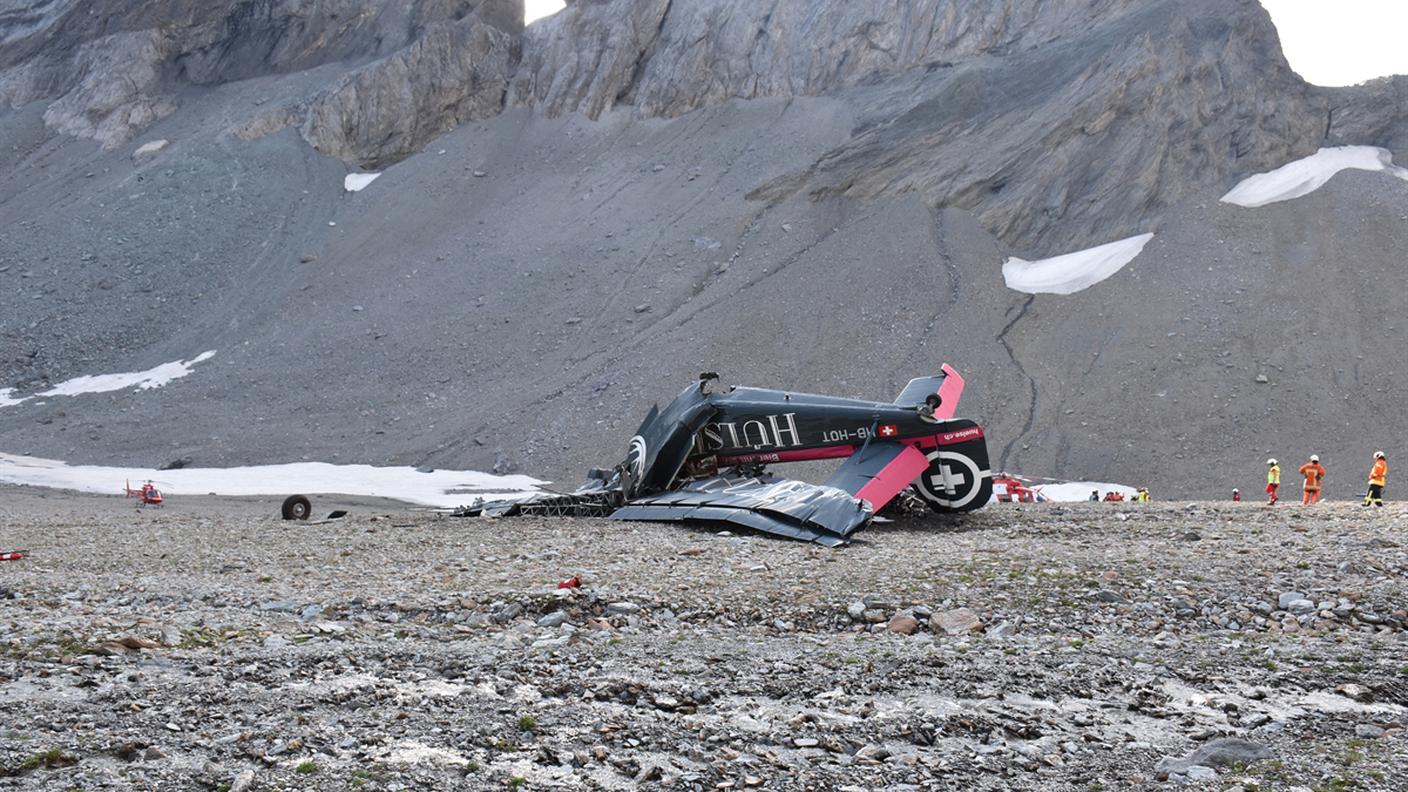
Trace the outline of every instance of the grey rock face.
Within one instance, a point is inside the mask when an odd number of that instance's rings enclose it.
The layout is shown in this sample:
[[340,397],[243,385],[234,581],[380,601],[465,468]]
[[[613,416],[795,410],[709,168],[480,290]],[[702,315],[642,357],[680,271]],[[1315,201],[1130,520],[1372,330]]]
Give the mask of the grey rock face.
[[672,116],[735,98],[840,94],[861,110],[855,137],[805,169],[763,186],[750,197],[774,202],[794,193],[872,197],[917,190],[933,205],[972,208],[990,231],[1009,244],[1050,254],[1155,229],[1160,210],[1191,191],[1224,188],[1248,173],[1270,169],[1314,151],[1325,135],[1329,95],[1306,86],[1285,64],[1271,22],[1259,5],[1241,1],[1045,3],[1005,0],[963,4],[950,0],[760,4],[739,0],[668,4],[658,0],[617,0],[576,5],[525,34],[523,61],[509,103],[532,104],[551,114],[579,111],[593,117],[616,104],[630,104],[640,116]]
[[464,122],[492,117],[501,110],[503,97],[516,55],[516,40],[509,34],[472,16],[457,23],[439,23],[406,48],[350,76],[314,101],[303,127],[303,134],[318,151],[377,168],[409,155],[435,137]]
[[[377,0],[331,0],[312,6],[293,0],[231,0],[213,4],[182,0],[105,0],[95,3],[54,2],[36,6],[7,0],[0,4],[0,99],[16,106],[39,100],[50,101],[45,123],[59,132],[95,139],[108,148],[126,142],[137,132],[177,109],[176,95],[182,86],[207,86],[259,76],[303,70],[333,62],[389,56],[417,42],[422,46],[401,56],[403,66],[425,65],[427,51],[468,45],[469,51],[438,59],[435,73],[455,82],[482,85],[477,72],[462,69],[465,60],[484,61],[494,47],[474,46],[444,33],[444,25],[472,19],[508,39],[500,45],[509,49],[521,25],[521,6],[511,0],[426,0],[392,4]],[[460,102],[442,105],[444,118],[465,120]],[[379,131],[363,113],[348,121]],[[395,90],[397,69],[387,70],[387,90]],[[403,112],[408,108],[384,101],[386,112]],[[460,84],[458,92],[474,89]]]
[[213,8],[187,0],[28,4],[0,3],[0,97],[15,105],[47,99],[49,127],[114,147],[176,109],[177,89],[372,59],[296,106],[275,107],[246,120],[235,130],[246,140],[295,125],[319,151],[371,168],[398,161],[450,128],[497,114],[505,104],[534,106],[551,115],[578,111],[593,118],[620,104],[642,117],[673,117],[733,99],[829,95],[841,97],[858,112],[854,137],[805,167],[758,187],[750,196],[773,204],[791,195],[877,197],[917,191],[930,205],[968,208],[1005,244],[1046,255],[1155,229],[1170,204],[1195,192],[1225,188],[1241,177],[1311,153],[1323,142],[1374,142],[1402,149],[1408,138],[1400,111],[1404,82],[1387,81],[1342,92],[1311,89],[1287,68],[1268,16],[1251,0],[1059,0],[918,0],[829,0],[764,4],[745,0],[602,0],[579,3],[525,31],[514,0],[329,0],[310,9],[295,1],[224,0]]
[[523,35],[523,60],[514,80],[509,103],[534,105],[553,115],[577,111],[594,118],[617,103],[618,99],[628,92],[640,63],[654,45],[666,12],[671,6],[670,0],[611,0],[607,2],[581,2],[547,20],[526,30]]
[[1325,90],[1331,107],[1326,140],[1326,145],[1375,145],[1389,149],[1400,163],[1408,158],[1408,74],[1374,80],[1359,86]]
[[[1118,15],[1139,4],[1139,0],[1037,3],[1026,0],[988,0],[976,3],[957,0],[825,0],[821,2],[757,3],[746,0],[715,0],[673,4],[659,0],[612,0],[579,4],[525,33],[525,66],[515,84],[514,102],[538,105],[550,113],[581,111],[592,117],[620,102],[631,104],[644,116],[675,116],[733,98],[815,95],[921,68],[1037,44],[1100,19]],[[583,57],[585,49],[603,57]]]

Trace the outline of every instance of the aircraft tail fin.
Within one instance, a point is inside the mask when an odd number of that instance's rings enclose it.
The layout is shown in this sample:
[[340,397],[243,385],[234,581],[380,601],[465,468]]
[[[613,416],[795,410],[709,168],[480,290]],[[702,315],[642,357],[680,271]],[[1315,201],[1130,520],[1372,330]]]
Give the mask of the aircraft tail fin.
[[[940,375],[912,379],[893,402],[898,406],[915,407],[928,403],[933,405],[935,418],[941,420],[951,419],[955,414],[965,383],[962,377],[949,364],[943,364]],[[931,398],[938,403],[930,402]]]

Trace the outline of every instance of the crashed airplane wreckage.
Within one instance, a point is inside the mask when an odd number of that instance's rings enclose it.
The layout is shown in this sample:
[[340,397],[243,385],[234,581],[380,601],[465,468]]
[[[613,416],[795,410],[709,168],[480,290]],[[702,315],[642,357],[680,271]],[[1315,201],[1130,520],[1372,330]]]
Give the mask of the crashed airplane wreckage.
[[[908,486],[936,512],[963,512],[985,506],[993,493],[984,432],[975,422],[953,418],[965,381],[945,363],[941,375],[912,379],[892,404],[740,386],[716,393],[717,374],[704,374],[663,410],[653,407],[630,442],[626,459],[611,469],[592,469],[587,483],[571,494],[544,494],[517,501],[482,502],[456,510],[456,516],[604,516],[618,520],[723,522],[829,546],[844,544]],[[766,465],[829,459],[845,460],[824,486],[768,476]]]

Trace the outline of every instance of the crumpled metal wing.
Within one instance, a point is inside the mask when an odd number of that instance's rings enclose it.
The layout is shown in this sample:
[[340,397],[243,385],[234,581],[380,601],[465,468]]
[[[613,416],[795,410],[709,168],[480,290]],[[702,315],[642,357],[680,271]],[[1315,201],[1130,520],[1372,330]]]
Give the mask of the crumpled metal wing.
[[721,477],[693,482],[679,489],[633,499],[611,515],[610,519],[691,522],[725,522],[789,538],[811,541],[831,547],[846,544],[852,534],[869,522],[873,514],[868,506],[841,489],[766,476],[743,478]]

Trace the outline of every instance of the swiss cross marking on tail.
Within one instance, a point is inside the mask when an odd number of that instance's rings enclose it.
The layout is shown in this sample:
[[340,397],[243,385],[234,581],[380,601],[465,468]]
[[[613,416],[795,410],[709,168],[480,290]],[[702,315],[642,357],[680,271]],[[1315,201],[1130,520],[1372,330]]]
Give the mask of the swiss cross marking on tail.
[[898,435],[898,429],[897,425],[889,424],[891,425],[880,425],[877,430],[878,436],[886,438],[894,437]]

